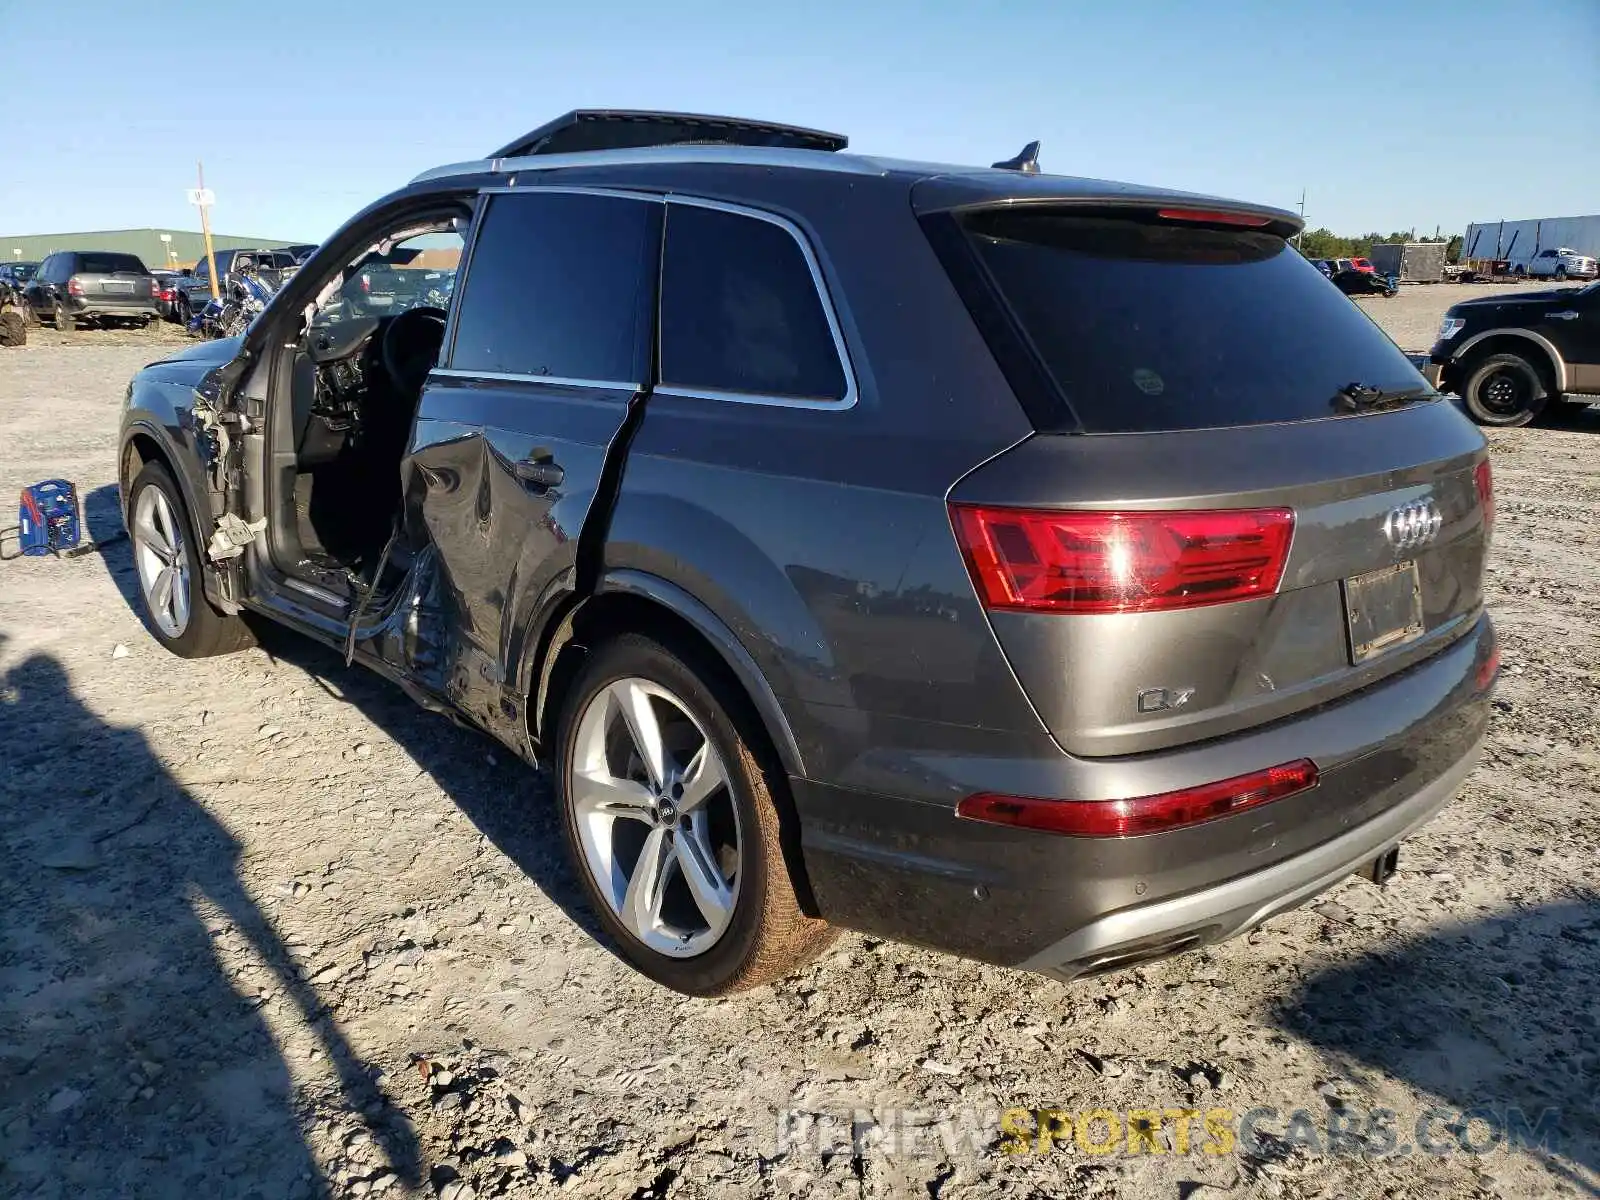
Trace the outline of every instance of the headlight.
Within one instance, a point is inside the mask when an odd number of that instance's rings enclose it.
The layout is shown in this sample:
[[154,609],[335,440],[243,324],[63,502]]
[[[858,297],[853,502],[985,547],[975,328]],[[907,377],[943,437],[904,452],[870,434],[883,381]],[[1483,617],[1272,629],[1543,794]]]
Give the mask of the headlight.
[[1447,317],[1442,322],[1439,333],[1439,340],[1443,341],[1451,339],[1463,329],[1466,323],[1464,319]]

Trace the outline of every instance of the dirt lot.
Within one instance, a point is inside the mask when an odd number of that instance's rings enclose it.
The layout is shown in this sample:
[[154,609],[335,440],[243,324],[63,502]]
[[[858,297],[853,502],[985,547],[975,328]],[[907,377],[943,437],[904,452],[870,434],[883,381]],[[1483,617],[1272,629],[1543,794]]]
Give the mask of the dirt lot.
[[[76,559],[0,562],[0,1196],[52,1197],[749,1196],[1523,1197],[1600,1194],[1600,999],[1600,627],[1600,409],[1563,425],[1493,435],[1500,502],[1490,592],[1506,653],[1487,757],[1446,812],[1408,845],[1386,889],[1355,880],[1239,942],[1071,986],[854,936],[780,987],[727,1002],[689,1001],[650,986],[597,943],[564,867],[544,784],[485,741],[424,713],[383,683],[286,634],[232,657],[190,663],[167,656],[139,625],[127,543]],[[164,334],[38,335],[25,350],[0,351],[0,497],[48,475],[78,481],[95,537],[116,531],[112,438],[124,384]],[[998,1115],[1010,1107],[1124,1114],[1130,1109],[1273,1110],[1246,1152],[1164,1116],[1159,1153],[1099,1153],[1113,1138],[1102,1116],[1046,1153],[1007,1154]],[[1423,348],[1458,288],[1408,289],[1398,299],[1363,301],[1407,348]],[[1389,1156],[1364,1160],[1340,1131],[1353,1129]]]

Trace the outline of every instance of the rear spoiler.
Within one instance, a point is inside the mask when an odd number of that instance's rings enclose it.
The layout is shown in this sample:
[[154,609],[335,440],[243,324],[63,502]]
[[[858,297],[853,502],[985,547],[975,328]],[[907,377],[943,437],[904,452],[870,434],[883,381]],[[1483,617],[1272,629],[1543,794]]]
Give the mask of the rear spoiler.
[[732,117],[638,110],[613,110],[592,109],[571,111],[494,151],[489,157],[493,159],[696,143],[817,150],[837,153],[849,144],[845,135],[799,127]]
[[1303,219],[1294,211],[1208,196],[1137,185],[1026,173],[1008,163],[995,165],[1005,172],[977,170],[939,174],[919,181],[912,189],[912,207],[919,216],[941,213],[957,213],[989,208],[1049,207],[1094,212],[1098,215],[1143,212],[1172,219],[1207,223],[1206,216],[1216,217],[1215,224],[1255,227],[1288,239],[1303,229]]

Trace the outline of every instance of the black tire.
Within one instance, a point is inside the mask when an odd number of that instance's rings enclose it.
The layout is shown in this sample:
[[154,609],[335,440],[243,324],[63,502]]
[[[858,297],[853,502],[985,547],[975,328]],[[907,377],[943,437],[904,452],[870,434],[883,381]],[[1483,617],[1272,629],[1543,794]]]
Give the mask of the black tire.
[[[202,658],[230,653],[251,646],[254,640],[248,627],[240,617],[227,615],[213,608],[203,593],[198,546],[193,524],[178,488],[166,467],[157,461],[145,465],[127,489],[128,507],[125,517],[131,536],[135,561],[135,574],[140,588],[140,615],[150,633],[168,650],[183,658]],[[162,628],[152,609],[152,601],[140,566],[141,534],[134,526],[142,492],[154,488],[162,494],[181,530],[179,551],[187,568],[184,574],[188,616],[185,625],[176,635]]]
[[26,345],[26,325],[22,313],[12,308],[6,308],[0,315],[0,346],[19,347]]
[[[563,830],[572,866],[589,903],[617,950],[637,969],[665,987],[693,996],[720,996],[765,985],[791,973],[822,952],[834,940],[837,930],[803,912],[785,856],[782,820],[774,792],[785,785],[779,772],[765,768],[757,748],[763,744],[744,696],[725,674],[692,650],[671,648],[639,634],[624,634],[598,647],[567,690],[557,726],[555,777]],[[738,810],[737,893],[726,927],[707,949],[690,957],[672,957],[649,947],[625,927],[595,883],[579,836],[570,783],[582,715],[609,685],[626,679],[641,679],[665,689],[680,701],[720,756],[727,782],[726,797]]]
[[1469,414],[1478,424],[1499,427],[1518,427],[1530,423],[1544,410],[1549,399],[1549,388],[1537,368],[1522,356],[1511,353],[1489,355],[1469,367],[1461,394]]
[[53,320],[56,329],[62,333],[76,331],[76,321],[61,303],[57,302],[54,307],[53,314]]
[[192,310],[186,295],[180,295],[175,305],[175,312],[174,321],[187,328],[189,322],[192,318]]
[[1568,273],[1564,264],[1557,266],[1553,277],[1558,281],[1564,282],[1567,278]]

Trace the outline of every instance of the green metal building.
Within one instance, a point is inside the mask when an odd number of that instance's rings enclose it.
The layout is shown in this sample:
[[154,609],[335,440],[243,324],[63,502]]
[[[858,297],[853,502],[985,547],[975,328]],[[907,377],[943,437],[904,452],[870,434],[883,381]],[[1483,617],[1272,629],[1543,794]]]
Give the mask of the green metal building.
[[[148,228],[67,233],[0,236],[0,261],[40,261],[49,253],[59,250],[95,250],[134,253],[150,268],[169,266],[192,266],[205,253],[203,236],[197,231]],[[290,240],[213,234],[214,249],[245,248],[274,248],[297,243]],[[162,241],[164,235],[171,241]]]

